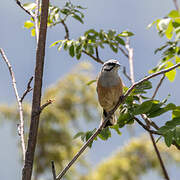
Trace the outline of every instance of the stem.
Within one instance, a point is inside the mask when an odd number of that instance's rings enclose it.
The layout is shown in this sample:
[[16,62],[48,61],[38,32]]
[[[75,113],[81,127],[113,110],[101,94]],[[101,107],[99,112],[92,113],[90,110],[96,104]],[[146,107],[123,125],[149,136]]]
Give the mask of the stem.
[[18,133],[20,136],[22,149],[23,157],[23,161],[25,161],[25,147],[24,132],[24,124],[23,111],[22,102],[17,89],[15,76],[11,65],[2,48],[0,48],[0,52],[2,56],[2,57],[6,64],[9,70],[10,75],[12,80],[12,85],[14,90],[18,105],[19,110],[20,122],[20,126],[18,126]]
[[41,113],[35,114],[39,111],[40,107],[41,100],[42,82],[44,65],[45,49],[46,38],[47,28],[48,11],[49,5],[49,0],[42,0],[41,11],[40,29],[38,42],[37,46],[36,57],[36,63],[35,74],[34,78],[35,78],[34,82],[33,95],[32,105],[31,120],[29,134],[27,149],[25,157],[25,162],[22,173],[22,180],[31,180],[33,166],[35,149],[36,147],[38,130],[40,114]]

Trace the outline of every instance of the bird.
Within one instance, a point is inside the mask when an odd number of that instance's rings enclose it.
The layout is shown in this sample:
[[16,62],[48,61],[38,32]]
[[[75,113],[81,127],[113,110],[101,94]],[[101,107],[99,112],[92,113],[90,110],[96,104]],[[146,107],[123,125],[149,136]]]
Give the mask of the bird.
[[[96,88],[98,96],[98,100],[100,105],[103,109],[103,114],[100,126],[108,115],[108,114],[115,106],[117,104],[120,97],[123,96],[123,83],[119,75],[118,76],[118,71],[120,67],[120,63],[116,60],[114,59],[110,59],[104,63],[100,72],[97,79],[97,86]],[[114,125],[118,122],[117,121],[114,114],[109,118],[109,119],[105,125],[104,128]]]

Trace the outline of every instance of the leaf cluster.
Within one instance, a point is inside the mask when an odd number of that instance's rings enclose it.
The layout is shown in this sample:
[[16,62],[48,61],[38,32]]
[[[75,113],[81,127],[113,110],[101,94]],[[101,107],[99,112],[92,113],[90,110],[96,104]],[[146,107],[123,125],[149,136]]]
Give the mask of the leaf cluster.
[[[162,52],[162,58],[158,65],[149,72],[152,73],[153,73],[158,71],[164,69],[168,68],[179,62],[180,62],[180,56],[179,58],[180,52],[179,40],[180,38],[180,15],[179,11],[173,10],[167,16],[167,17],[160,19],[158,19],[148,26],[149,27],[150,27],[155,24],[160,36],[165,36],[165,37],[168,41],[160,47],[155,50],[155,53],[160,52]],[[173,81],[175,77],[176,73],[176,70],[174,70],[166,74],[167,78],[171,81]]]
[[103,31],[105,30],[100,30],[99,32],[94,29],[90,29],[86,31],[83,36],[81,36],[76,40],[69,40],[67,39],[63,40],[59,40],[53,43],[51,46],[52,47],[56,45],[58,46],[58,50],[60,50],[63,46],[64,48],[64,50],[68,51],[70,56],[72,57],[76,56],[77,59],[80,59],[82,54],[83,53],[87,53],[91,55],[94,55],[96,52],[97,48],[101,48],[104,49],[106,44],[108,46],[109,46],[112,51],[116,53],[118,52],[119,48],[119,46],[125,46],[125,42],[123,38],[126,37],[133,36],[133,33],[128,31],[124,31],[120,33],[118,33],[114,30],[112,29],[107,32]]

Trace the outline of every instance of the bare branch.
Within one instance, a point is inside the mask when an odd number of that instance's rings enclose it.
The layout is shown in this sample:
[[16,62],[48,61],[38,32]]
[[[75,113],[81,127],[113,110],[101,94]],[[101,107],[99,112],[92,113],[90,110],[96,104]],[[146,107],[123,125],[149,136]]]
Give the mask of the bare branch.
[[16,84],[15,76],[11,65],[5,54],[4,50],[1,48],[0,47],[0,52],[2,56],[3,60],[4,60],[9,70],[10,75],[12,80],[12,83],[15,94],[17,100],[19,111],[20,120],[20,124],[18,126],[18,133],[20,136],[22,149],[23,157],[23,162],[25,159],[25,148],[24,133],[24,126],[23,111],[22,102],[19,96]]
[[101,64],[105,64],[104,63],[101,59],[97,58],[91,54],[84,50],[82,50],[83,53],[87,55],[93,59],[97,62]]
[[43,109],[54,102],[54,100],[48,100],[47,102],[40,107],[40,112],[38,113],[42,112]]
[[65,175],[68,170],[75,162],[78,158],[84,151],[88,146],[97,136],[101,131],[102,129],[105,125],[109,119],[114,113],[122,102],[124,102],[124,101],[127,97],[137,85],[141,84],[141,83],[146,81],[161,74],[163,74],[173,70],[174,69],[180,66],[180,63],[178,63],[170,68],[163,70],[148,76],[133,84],[126,92],[124,96],[121,96],[116,105],[109,113],[107,117],[106,117],[104,121],[101,125],[95,132],[81,148],[73,158],[68,164],[56,178],[58,180],[59,180]]
[[123,67],[123,73],[127,79],[131,82],[131,78],[130,77],[127,73],[126,71],[126,67],[124,65]]
[[31,11],[29,11],[23,7],[23,6],[19,0],[15,0],[18,6],[28,14],[34,19],[34,13]]
[[165,74],[163,74],[162,77],[159,82],[156,88],[152,97],[153,100],[156,95],[159,89],[162,84],[163,81],[165,77]]
[[69,31],[67,26],[64,20],[62,19],[60,22],[64,27],[66,35],[65,34],[65,39],[69,40]]
[[170,178],[169,177],[166,169],[163,161],[161,157],[160,153],[158,149],[155,141],[153,136],[151,132],[149,132],[151,140],[153,144],[155,151],[160,162],[161,167],[163,171],[164,177],[166,180],[170,180]]
[[128,54],[123,48],[119,46],[120,51],[125,55],[123,56],[126,56],[129,60],[129,55]]
[[136,117],[134,117],[134,118],[139,125],[141,126],[147,131],[153,134],[159,135],[163,135],[162,134],[157,132],[158,131],[150,130],[149,127],[144,124]]
[[31,180],[33,166],[35,149],[36,148],[38,131],[39,123],[40,113],[35,116],[34,117],[34,113],[38,112],[40,108],[42,88],[43,74],[44,67],[45,49],[46,42],[47,24],[48,16],[49,0],[42,0],[41,7],[41,14],[40,23],[39,36],[36,53],[36,63],[34,80],[33,97],[32,104],[31,119],[28,140],[27,150],[25,156],[25,162],[22,173],[22,180]]
[[179,8],[177,0],[173,0],[173,2],[177,11],[179,11]]
[[96,52],[96,57],[98,60],[99,58],[100,60],[99,55],[98,47],[95,48]]
[[52,172],[53,176],[53,180],[56,180],[56,172],[54,162],[55,161],[51,161]]
[[31,90],[32,92],[31,83],[33,79],[33,75],[29,80],[28,85],[27,83],[27,88],[20,99],[21,104],[22,102],[27,94],[27,92],[28,94]]
[[134,84],[135,80],[134,79],[134,72],[133,57],[133,48],[130,47],[130,41],[128,37],[127,40],[127,41],[125,46],[128,52],[129,65],[130,71],[130,76],[132,84]]

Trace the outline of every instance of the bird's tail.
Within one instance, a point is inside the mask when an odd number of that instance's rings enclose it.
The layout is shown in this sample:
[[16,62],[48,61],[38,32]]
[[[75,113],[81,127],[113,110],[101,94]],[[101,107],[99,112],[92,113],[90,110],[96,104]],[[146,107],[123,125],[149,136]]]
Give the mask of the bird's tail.
[[[104,128],[110,126],[114,125],[118,122],[117,121],[114,113],[109,119],[105,125]],[[104,109],[103,111],[103,116],[101,124],[103,123],[105,119],[108,115],[108,114]]]

